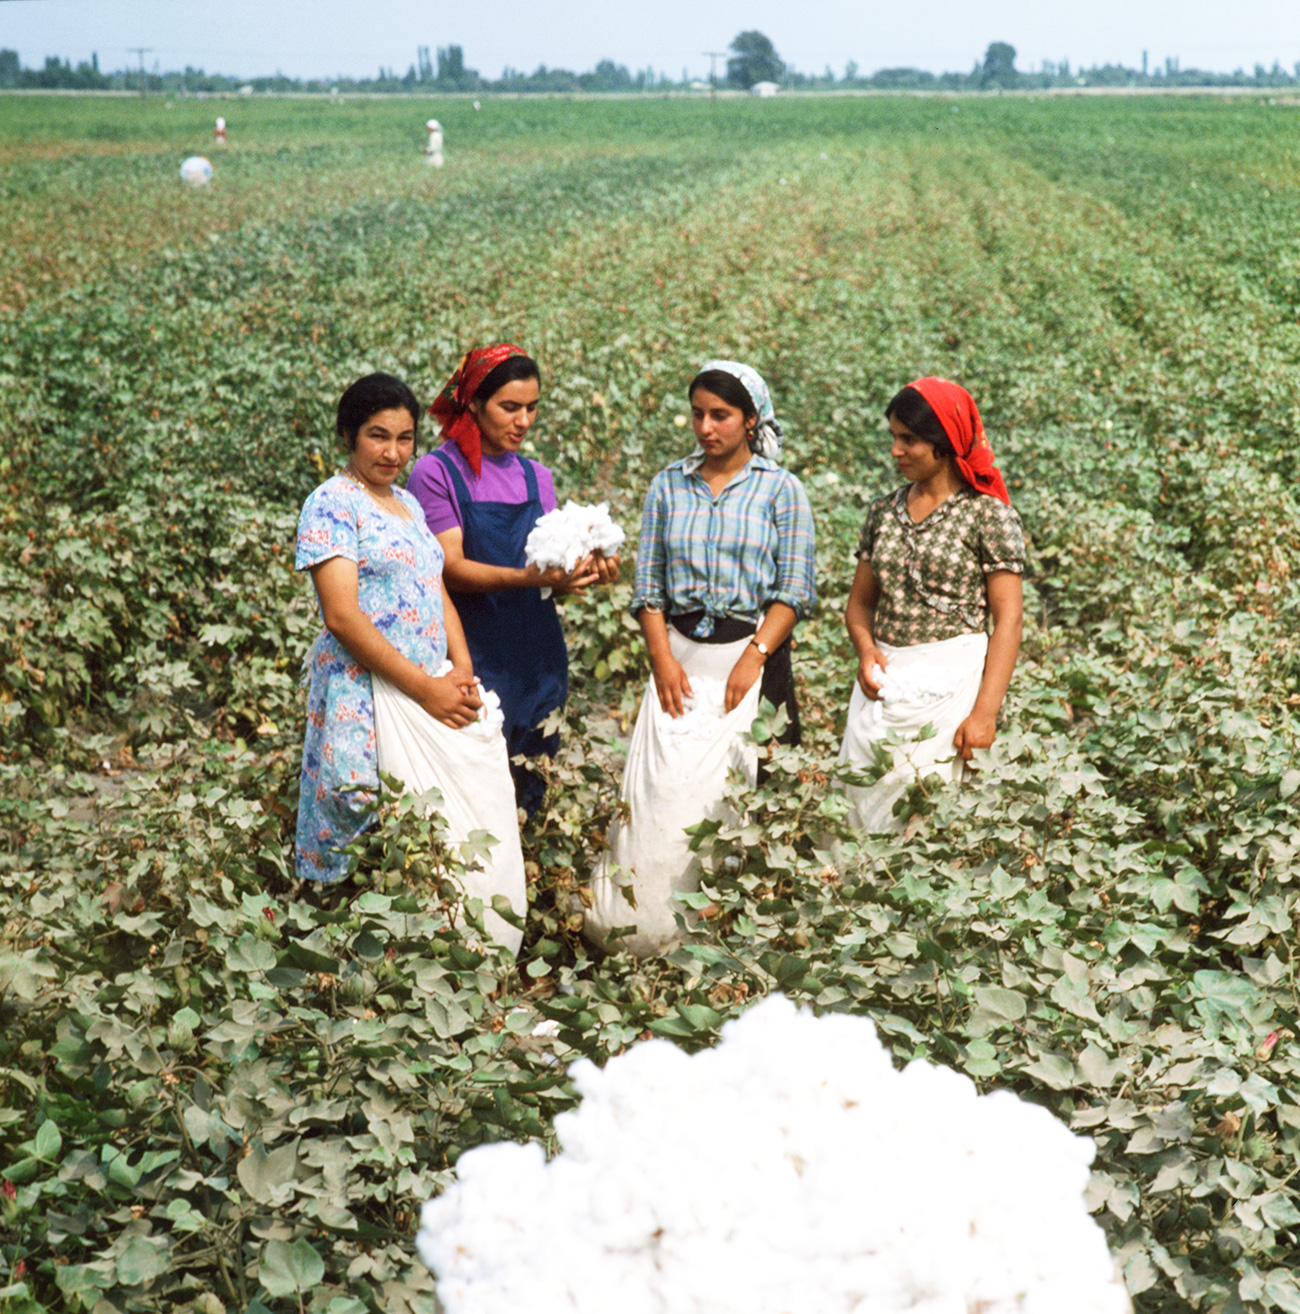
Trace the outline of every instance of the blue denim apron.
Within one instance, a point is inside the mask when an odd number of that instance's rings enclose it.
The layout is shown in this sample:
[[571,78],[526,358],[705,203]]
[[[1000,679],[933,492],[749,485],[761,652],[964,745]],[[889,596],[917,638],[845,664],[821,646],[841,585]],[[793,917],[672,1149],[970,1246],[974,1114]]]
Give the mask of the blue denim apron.
[[[555,601],[541,598],[540,588],[519,588],[480,593],[450,591],[464,629],[476,676],[500,697],[505,723],[504,729],[510,756],[553,756],[558,746],[558,734],[541,735],[538,724],[567,700],[567,651]],[[452,477],[463,528],[463,552],[468,559],[488,565],[522,568],[528,534],[543,512],[532,462],[519,457],[526,481],[527,500],[521,503],[475,502],[458,468],[441,451],[433,453]],[[531,814],[541,805],[545,784],[532,770],[512,764],[517,802]]]

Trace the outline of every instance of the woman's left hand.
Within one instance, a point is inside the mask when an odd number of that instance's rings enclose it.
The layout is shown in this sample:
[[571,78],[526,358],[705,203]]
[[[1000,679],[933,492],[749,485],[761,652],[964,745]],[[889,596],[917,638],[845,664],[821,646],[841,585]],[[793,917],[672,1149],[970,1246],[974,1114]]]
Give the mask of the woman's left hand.
[[730,713],[740,704],[761,675],[763,667],[762,656],[754,645],[750,643],[733,667],[727,682],[724,703],[725,711]]
[[987,716],[975,709],[960,725],[954,735],[954,745],[962,759],[967,762],[971,761],[975,750],[989,748],[994,741],[996,734],[996,716]]

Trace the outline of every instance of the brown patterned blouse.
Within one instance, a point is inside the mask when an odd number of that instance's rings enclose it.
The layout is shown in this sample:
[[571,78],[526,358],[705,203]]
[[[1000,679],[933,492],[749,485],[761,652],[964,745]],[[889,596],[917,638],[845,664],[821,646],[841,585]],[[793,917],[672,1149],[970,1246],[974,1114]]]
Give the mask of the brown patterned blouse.
[[875,639],[897,646],[908,646],[986,630],[989,612],[984,576],[997,570],[1023,573],[1025,553],[1024,532],[1016,510],[997,499],[964,487],[915,524],[906,508],[910,484],[874,502],[868,510],[859,543],[859,557],[870,562],[880,586],[874,629]]

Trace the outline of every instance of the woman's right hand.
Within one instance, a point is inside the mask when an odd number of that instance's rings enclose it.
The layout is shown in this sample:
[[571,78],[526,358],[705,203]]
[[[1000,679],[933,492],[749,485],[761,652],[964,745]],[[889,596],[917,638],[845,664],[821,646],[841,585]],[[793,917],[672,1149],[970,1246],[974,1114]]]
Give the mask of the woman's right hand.
[[880,699],[880,677],[873,668],[879,668],[879,672],[884,672],[888,665],[886,657],[873,644],[866,653],[860,654],[857,677],[858,683],[867,697],[875,702]]
[[588,555],[576,563],[573,571],[567,571],[562,567],[554,567],[543,570],[536,566],[531,568],[536,574],[535,584],[539,587],[550,588],[554,596],[561,597],[572,595],[583,596],[587,587],[600,582],[600,573],[594,568],[592,556]]
[[458,729],[466,727],[475,721],[482,702],[474,686],[466,688],[458,683],[454,672],[448,676],[430,678],[426,695],[420,702],[420,706],[435,719],[450,727]]
[[693,696],[688,676],[680,663],[671,654],[652,662],[652,671],[656,689],[662,710],[671,717],[676,718],[684,713],[684,699]]

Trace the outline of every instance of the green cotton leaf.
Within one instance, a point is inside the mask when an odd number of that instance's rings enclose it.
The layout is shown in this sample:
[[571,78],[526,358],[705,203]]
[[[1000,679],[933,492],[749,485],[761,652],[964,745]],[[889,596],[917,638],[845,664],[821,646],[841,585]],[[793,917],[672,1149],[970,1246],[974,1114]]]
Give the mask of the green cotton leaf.
[[1054,1090],[1067,1090],[1075,1085],[1075,1069],[1073,1063],[1061,1056],[1052,1054],[1042,1054],[1033,1062],[1022,1069],[1025,1074],[1040,1081]]
[[63,1142],[61,1134],[56,1124],[51,1120],[47,1120],[38,1128],[34,1141],[34,1148],[36,1156],[47,1163],[54,1163],[58,1161]]
[[256,973],[269,971],[276,966],[276,953],[268,942],[246,931],[228,950],[226,956],[226,964],[233,972]]
[[998,1017],[1011,1021],[1019,1021],[1025,1017],[1027,1010],[1027,1003],[1023,996],[1016,991],[1000,987],[976,987],[972,993],[976,1006]]
[[1218,1009],[1238,1016],[1255,1003],[1257,996],[1256,988],[1244,977],[1237,974],[1208,970],[1194,972],[1192,980],[1204,999]]
[[292,1243],[276,1240],[268,1241],[262,1251],[259,1280],[269,1295],[278,1297],[310,1292],[323,1280],[325,1272],[324,1262],[314,1248],[303,1238]]
[[1281,776],[1279,787],[1279,794],[1281,799],[1286,800],[1300,790],[1300,770],[1294,769],[1288,769]]
[[1127,1075],[1129,1065],[1122,1059],[1112,1059],[1099,1047],[1091,1043],[1081,1052],[1076,1061],[1078,1069],[1084,1081],[1093,1087],[1105,1089]]
[[170,1248],[161,1241],[140,1235],[132,1235],[116,1260],[118,1280],[126,1286],[138,1286],[150,1281],[167,1270],[170,1259]]
[[1300,1314],[1300,1284],[1290,1271],[1279,1268],[1275,1268],[1268,1273],[1264,1282],[1262,1294],[1270,1303],[1288,1314]]
[[298,1149],[299,1141],[295,1141],[268,1154],[257,1142],[252,1145],[249,1154],[238,1161],[237,1174],[240,1183],[252,1198],[260,1204],[283,1203],[291,1195],[298,1168]]

